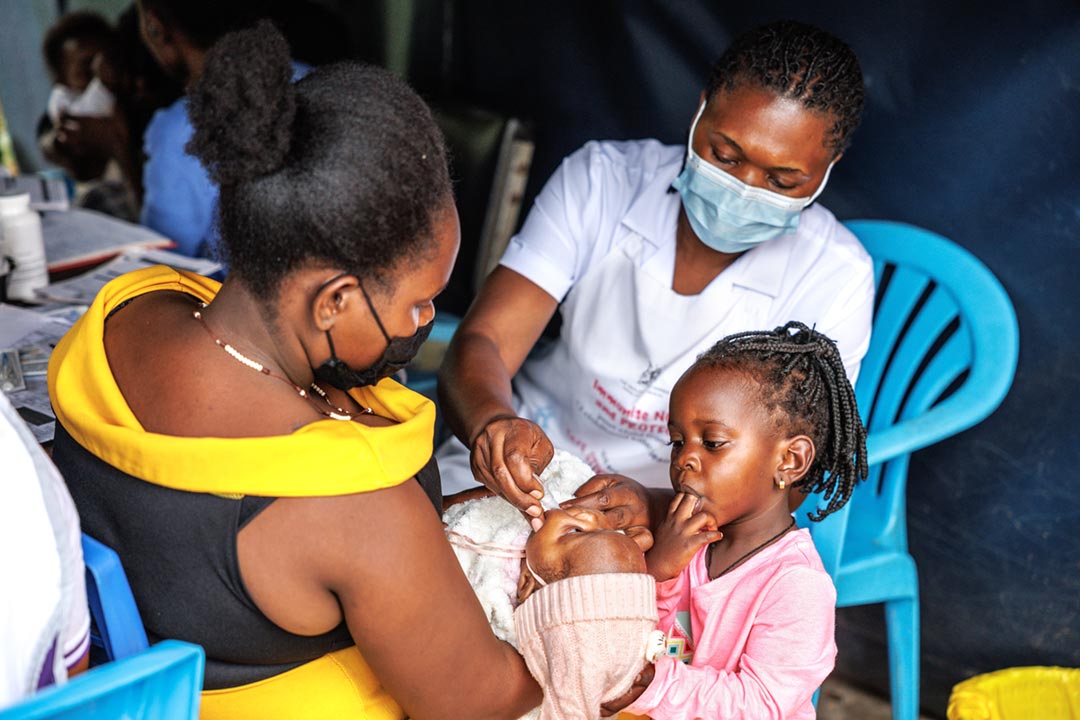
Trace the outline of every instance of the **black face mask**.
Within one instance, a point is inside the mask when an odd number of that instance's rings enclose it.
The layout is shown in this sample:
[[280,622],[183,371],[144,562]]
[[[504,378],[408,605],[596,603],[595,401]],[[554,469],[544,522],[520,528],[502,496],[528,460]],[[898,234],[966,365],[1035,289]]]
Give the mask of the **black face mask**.
[[369,367],[358,371],[353,369],[346,363],[337,358],[330,331],[326,331],[331,354],[329,359],[314,370],[315,379],[343,391],[347,391],[355,387],[374,385],[384,378],[389,377],[408,365],[416,355],[432,330],[433,322],[418,328],[412,336],[391,338],[386,331],[362,283],[360,288],[375,320],[387,343],[387,347],[379,358]]

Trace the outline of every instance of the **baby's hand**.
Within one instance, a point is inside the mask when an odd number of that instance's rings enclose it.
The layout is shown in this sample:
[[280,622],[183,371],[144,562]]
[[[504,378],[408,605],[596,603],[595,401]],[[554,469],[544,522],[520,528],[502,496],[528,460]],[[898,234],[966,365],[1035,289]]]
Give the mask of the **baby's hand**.
[[672,502],[666,517],[661,521],[654,534],[655,540],[653,547],[646,555],[647,566],[650,574],[659,582],[674,578],[686,567],[697,552],[703,547],[722,538],[723,534],[718,531],[716,521],[710,514],[698,511],[700,503],[698,496],[678,492]]

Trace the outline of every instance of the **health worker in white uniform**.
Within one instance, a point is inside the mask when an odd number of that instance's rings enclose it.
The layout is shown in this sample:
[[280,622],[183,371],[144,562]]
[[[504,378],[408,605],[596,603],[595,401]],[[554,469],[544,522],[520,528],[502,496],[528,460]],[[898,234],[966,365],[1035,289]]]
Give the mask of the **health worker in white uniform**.
[[[655,141],[591,142],[565,159],[538,196],[520,233],[514,237],[457,331],[439,379],[440,404],[455,435],[437,453],[445,495],[483,483],[541,522],[538,475],[558,447],[581,456],[599,473],[621,473],[650,488],[670,488],[667,417],[670,389],[697,356],[726,334],[771,328],[799,319],[837,342],[852,382],[869,343],[874,292],[873,263],[858,240],[816,201],[850,140],[862,112],[863,82],[856,56],[843,42],[816,28],[785,21],[744,33],[718,60],[691,116],[688,146],[667,146]],[[627,480],[609,477],[592,482],[590,501],[605,509],[621,503],[604,491],[627,487]],[[546,347],[537,340],[557,309],[562,321],[559,338]]]

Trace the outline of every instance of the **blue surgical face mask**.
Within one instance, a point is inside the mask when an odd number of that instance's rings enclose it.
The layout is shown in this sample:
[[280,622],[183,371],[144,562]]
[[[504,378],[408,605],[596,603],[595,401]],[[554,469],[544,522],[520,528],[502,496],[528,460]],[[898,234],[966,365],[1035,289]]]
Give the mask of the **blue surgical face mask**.
[[832,166],[831,162],[816,192],[809,197],[795,198],[745,184],[737,178],[703,159],[693,151],[692,143],[697,124],[706,106],[703,101],[695,118],[690,132],[685,167],[672,184],[679,192],[690,224],[697,237],[706,245],[719,252],[732,254],[744,252],[785,233],[794,232],[798,225],[801,212],[815,200],[825,188]]

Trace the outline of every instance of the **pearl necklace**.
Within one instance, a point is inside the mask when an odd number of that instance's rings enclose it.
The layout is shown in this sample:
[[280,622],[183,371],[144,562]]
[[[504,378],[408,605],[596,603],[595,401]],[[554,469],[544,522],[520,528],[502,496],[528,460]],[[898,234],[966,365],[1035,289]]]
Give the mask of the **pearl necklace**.
[[[206,323],[200,310],[193,310],[193,316],[202,326],[217,346],[221,348],[231,357],[240,363],[260,373],[274,378],[284,382],[294,389],[300,397],[309,400],[314,400],[307,391],[287,378],[272,372],[262,364],[244,355],[229,344],[222,341],[214,335]],[[373,414],[372,407],[362,407],[359,413],[351,413],[333,404],[323,389],[312,381],[310,387],[331,409],[325,410],[319,407],[315,407],[316,411],[325,416],[334,420],[349,421],[358,415]],[[206,307],[203,302],[199,308]]]

